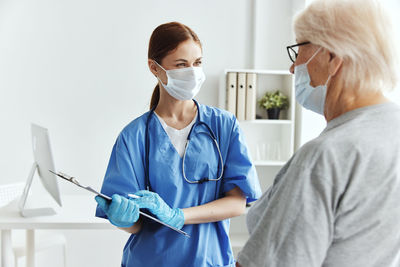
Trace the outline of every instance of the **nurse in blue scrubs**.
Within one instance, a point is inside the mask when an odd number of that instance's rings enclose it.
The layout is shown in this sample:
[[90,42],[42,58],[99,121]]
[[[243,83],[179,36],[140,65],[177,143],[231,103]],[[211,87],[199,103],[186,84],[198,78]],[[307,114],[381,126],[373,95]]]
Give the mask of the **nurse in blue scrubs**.
[[[113,224],[123,230],[132,234],[124,247],[122,265],[126,267],[141,266],[197,266],[236,266],[229,239],[229,219],[244,213],[246,204],[256,200],[261,194],[259,182],[240,128],[235,116],[223,110],[197,103],[194,99],[205,79],[202,67],[202,46],[197,36],[188,26],[175,22],[159,25],[153,32],[150,40],[148,54],[148,65],[151,72],[159,81],[153,93],[149,111],[128,124],[119,135],[114,145],[104,180],[101,192],[112,197],[112,201],[107,201],[96,196],[97,205],[96,216],[106,218]],[[190,238],[139,215],[139,210],[149,213],[160,220],[189,234]],[[131,198],[127,194],[135,194],[140,198]]]

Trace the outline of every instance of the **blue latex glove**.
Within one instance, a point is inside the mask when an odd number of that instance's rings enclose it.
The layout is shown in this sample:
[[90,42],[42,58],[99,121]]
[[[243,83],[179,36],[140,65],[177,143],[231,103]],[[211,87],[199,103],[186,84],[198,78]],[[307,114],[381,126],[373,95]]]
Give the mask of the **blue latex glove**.
[[109,221],[114,225],[118,227],[129,227],[133,225],[137,221],[139,217],[139,207],[134,200],[126,198],[115,193],[112,197],[112,201],[110,202],[99,196],[96,196],[95,199],[99,206],[105,213],[108,217]]
[[184,218],[184,214],[182,210],[178,208],[173,209],[168,206],[160,196],[156,193],[145,190],[142,190],[135,193],[135,195],[141,197],[136,199],[135,198],[135,203],[141,208],[146,208],[160,220],[170,225],[179,229],[183,227],[185,219]]

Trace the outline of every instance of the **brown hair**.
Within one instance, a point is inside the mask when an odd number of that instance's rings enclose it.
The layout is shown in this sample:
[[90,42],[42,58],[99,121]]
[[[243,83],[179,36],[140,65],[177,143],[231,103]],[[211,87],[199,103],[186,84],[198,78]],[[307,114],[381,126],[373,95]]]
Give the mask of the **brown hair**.
[[[154,30],[150,38],[149,44],[148,55],[148,59],[152,59],[161,65],[162,59],[178,47],[181,43],[190,39],[198,43],[201,49],[201,43],[198,37],[194,31],[187,26],[178,22],[169,22],[171,23],[166,23],[159,26]],[[150,109],[156,106],[158,103],[160,95],[160,91],[159,84],[157,84],[153,92],[150,104]]]

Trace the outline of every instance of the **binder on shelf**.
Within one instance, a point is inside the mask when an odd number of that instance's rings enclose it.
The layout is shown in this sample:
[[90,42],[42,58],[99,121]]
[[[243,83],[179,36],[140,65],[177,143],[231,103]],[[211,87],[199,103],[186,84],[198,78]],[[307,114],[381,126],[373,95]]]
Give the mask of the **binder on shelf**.
[[235,72],[228,72],[227,75],[226,102],[226,110],[227,110],[232,113],[236,116],[236,107],[237,87],[237,73]]
[[237,86],[237,110],[236,108],[237,113],[236,115],[238,120],[241,121],[245,120],[246,112],[246,73],[238,73]]
[[245,119],[248,120],[255,120],[256,118],[256,74],[254,73],[247,73],[246,90],[246,108]]

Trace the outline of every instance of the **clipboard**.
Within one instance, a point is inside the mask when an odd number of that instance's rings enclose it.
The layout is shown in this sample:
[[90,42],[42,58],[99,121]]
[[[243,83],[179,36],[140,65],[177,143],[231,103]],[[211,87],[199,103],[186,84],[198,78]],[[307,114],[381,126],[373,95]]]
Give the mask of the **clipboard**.
[[[66,174],[61,172],[57,172],[57,173],[51,170],[49,170],[50,172],[59,177],[67,181],[72,183],[77,186],[87,190],[111,202],[112,198],[99,192],[95,190],[89,186],[85,186],[79,183],[76,178],[70,176]],[[190,238],[190,235],[180,229],[177,228],[169,225],[152,216],[141,211],[139,211],[139,214],[144,216],[167,227],[189,238]],[[130,194],[128,194],[128,196],[133,197],[137,197],[137,196]]]

